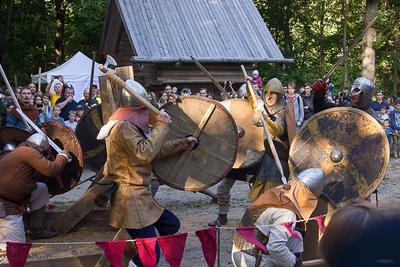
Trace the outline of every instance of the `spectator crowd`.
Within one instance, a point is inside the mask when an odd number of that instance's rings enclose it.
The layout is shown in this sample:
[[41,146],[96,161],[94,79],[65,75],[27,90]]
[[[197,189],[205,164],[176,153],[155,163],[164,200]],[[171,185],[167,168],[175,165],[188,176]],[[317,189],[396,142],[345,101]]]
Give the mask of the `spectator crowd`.
[[[92,98],[89,102],[89,88],[85,89],[82,99],[75,99],[75,91],[72,85],[64,80],[62,76],[52,77],[51,81],[47,86],[44,92],[38,90],[35,84],[32,83],[25,87],[18,87],[15,92],[15,95],[23,112],[38,126],[44,122],[57,122],[65,125],[75,131],[77,124],[82,117],[84,113],[88,111],[90,107],[101,103],[100,92],[96,85],[92,85]],[[25,129],[24,123],[21,117],[16,110],[15,103],[12,96],[8,92],[0,94],[0,106],[1,126],[13,126]]]

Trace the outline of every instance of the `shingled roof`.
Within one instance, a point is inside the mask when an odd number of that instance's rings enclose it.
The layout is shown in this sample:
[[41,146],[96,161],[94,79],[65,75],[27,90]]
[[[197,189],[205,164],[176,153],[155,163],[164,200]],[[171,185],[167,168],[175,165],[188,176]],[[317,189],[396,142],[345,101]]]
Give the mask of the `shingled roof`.
[[285,59],[255,6],[251,0],[116,0],[117,6],[130,41],[134,51],[133,62],[151,62],[155,63],[182,62],[192,62],[190,56],[195,56],[200,62],[239,62],[243,63],[260,62],[280,62],[285,63],[292,62],[292,59]]

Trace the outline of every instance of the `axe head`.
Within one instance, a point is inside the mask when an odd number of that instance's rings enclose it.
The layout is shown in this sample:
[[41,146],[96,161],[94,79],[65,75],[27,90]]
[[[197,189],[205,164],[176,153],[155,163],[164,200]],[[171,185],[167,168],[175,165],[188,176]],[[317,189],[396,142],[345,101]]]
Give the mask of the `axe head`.
[[105,62],[104,65],[106,68],[113,69],[117,66],[117,63],[113,57],[109,55],[108,54]]

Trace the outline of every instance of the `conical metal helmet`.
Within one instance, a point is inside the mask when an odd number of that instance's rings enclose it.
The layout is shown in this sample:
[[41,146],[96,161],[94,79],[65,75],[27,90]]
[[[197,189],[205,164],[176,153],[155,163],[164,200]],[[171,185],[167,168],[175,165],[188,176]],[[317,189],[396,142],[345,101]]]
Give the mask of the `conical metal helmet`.
[[274,92],[278,94],[283,95],[284,93],[283,89],[283,85],[281,81],[279,79],[275,78],[274,78],[270,80],[269,80],[265,86],[264,86],[263,90],[263,94]]
[[49,148],[49,144],[48,137],[44,134],[40,133],[36,133],[32,135],[25,141],[27,142],[34,145],[40,152],[45,151]]
[[366,77],[363,76],[358,78],[353,82],[352,87],[350,93],[350,95],[355,95],[360,94],[359,99],[355,107],[363,110],[369,108],[371,104],[373,95],[375,90],[374,82]]
[[[123,89],[121,92],[121,107],[137,107],[143,105],[134,98],[127,90]],[[133,90],[144,98],[147,99],[148,95],[146,89],[139,83],[133,80],[126,80],[126,84],[133,89]]]
[[303,171],[299,174],[297,176],[298,180],[299,180],[308,187],[311,192],[315,194],[315,196],[319,196],[323,191],[325,187],[326,183],[326,181],[323,170],[320,168],[310,168]]

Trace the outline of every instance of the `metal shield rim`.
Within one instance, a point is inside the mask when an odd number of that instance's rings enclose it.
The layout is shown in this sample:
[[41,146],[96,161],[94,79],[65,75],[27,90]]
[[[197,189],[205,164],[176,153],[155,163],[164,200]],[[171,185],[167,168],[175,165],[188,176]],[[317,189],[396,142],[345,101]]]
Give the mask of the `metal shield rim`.
[[[195,189],[189,190],[176,185],[171,183],[162,177],[158,173],[153,170],[153,174],[162,182],[167,185],[171,187],[182,191],[193,192],[197,192],[211,187],[217,184],[225,177],[226,177],[229,172],[232,168],[235,162],[238,149],[238,139],[237,126],[232,116],[229,112],[219,101],[210,99],[205,97],[197,96],[183,96],[179,98],[182,100],[189,99],[197,99],[209,102],[217,106],[225,112],[232,123],[234,130],[235,142],[234,146],[235,148],[234,155],[236,155],[232,158],[228,168],[221,177],[212,183],[207,185],[201,186]],[[160,110],[170,105],[174,105],[174,103],[169,102],[160,107]],[[178,102],[181,100],[176,100]]]
[[[381,184],[387,173],[388,168],[390,159],[390,146],[382,127],[376,119],[369,114],[363,111],[356,108],[350,107],[332,107],[317,113],[308,119],[303,125],[293,140],[292,144],[289,150],[289,170],[291,175],[296,175],[295,168],[292,163],[293,161],[292,159],[293,151],[295,148],[294,144],[298,141],[300,137],[305,130],[312,121],[329,113],[336,112],[353,112],[365,117],[378,129],[382,129],[379,133],[385,138],[382,138],[385,152],[384,158],[383,171],[379,173],[379,175],[375,181],[370,185],[368,190],[364,193],[358,196],[358,198],[365,198],[372,194],[379,186]],[[350,199],[343,202],[341,201],[337,203],[333,202],[337,205],[350,201]]]

